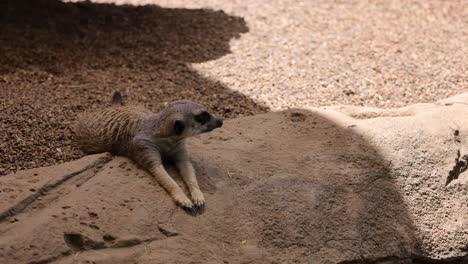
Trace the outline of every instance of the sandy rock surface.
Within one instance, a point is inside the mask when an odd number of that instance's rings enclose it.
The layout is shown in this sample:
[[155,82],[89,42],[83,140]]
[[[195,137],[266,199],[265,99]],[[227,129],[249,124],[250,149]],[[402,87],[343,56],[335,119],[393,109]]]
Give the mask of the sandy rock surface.
[[[464,172],[468,150],[468,93],[438,103],[419,105],[406,109],[383,111],[367,111],[354,107],[336,107],[326,110],[313,109],[291,110],[228,120],[223,128],[191,140],[189,144],[201,187],[207,200],[208,210],[202,215],[194,218],[177,208],[167,194],[150,175],[125,158],[102,154],[51,167],[23,171],[0,178],[0,263],[310,263],[361,263],[366,260],[381,263],[425,263],[428,259],[443,260],[447,263],[460,263],[467,253],[468,237],[468,172]],[[178,179],[176,171],[170,169],[170,174]]]

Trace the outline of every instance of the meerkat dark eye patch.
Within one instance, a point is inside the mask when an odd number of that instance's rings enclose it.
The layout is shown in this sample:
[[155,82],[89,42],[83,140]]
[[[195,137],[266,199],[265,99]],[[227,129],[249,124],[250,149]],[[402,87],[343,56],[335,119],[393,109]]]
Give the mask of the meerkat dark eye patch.
[[203,125],[207,123],[211,118],[211,115],[207,112],[203,112],[195,116],[195,120],[201,124]]
[[175,120],[174,126],[174,130],[177,135],[181,135],[183,132],[185,128],[185,123],[184,125],[183,121],[177,120],[176,122]]

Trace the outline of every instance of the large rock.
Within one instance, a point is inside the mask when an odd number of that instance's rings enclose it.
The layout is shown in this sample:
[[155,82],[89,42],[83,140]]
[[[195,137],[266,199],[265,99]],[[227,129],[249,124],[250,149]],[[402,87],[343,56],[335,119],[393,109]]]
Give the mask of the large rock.
[[56,166],[25,171],[0,177],[0,263],[249,263],[359,263],[363,262],[408,263],[432,259],[447,262],[461,262],[468,249],[468,172],[463,173],[468,155],[468,93],[434,104],[423,104],[400,109],[381,110],[351,107],[335,107],[328,109],[292,110],[230,120],[218,131],[190,140],[189,147],[209,209],[201,216],[193,217],[178,209],[166,193],[150,175],[125,158],[103,154]]

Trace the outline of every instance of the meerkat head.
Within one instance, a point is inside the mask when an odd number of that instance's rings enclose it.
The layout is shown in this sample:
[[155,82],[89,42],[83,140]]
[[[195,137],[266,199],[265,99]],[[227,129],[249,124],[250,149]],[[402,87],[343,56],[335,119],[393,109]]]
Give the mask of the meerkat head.
[[182,100],[169,103],[161,113],[164,124],[164,128],[166,136],[173,136],[185,138],[208,132],[220,127],[223,125],[223,121],[209,113],[205,107],[197,103],[186,100]]

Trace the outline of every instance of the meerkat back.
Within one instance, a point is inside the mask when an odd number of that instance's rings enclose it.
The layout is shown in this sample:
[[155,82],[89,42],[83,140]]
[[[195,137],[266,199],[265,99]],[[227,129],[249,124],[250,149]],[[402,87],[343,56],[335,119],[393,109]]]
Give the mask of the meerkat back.
[[79,115],[74,127],[75,139],[82,151],[88,154],[104,152],[109,152],[118,153],[120,149],[129,144],[129,140],[142,129],[142,124],[146,116],[151,113],[143,107],[137,106],[127,106],[113,105],[113,106],[93,112],[85,112]]

